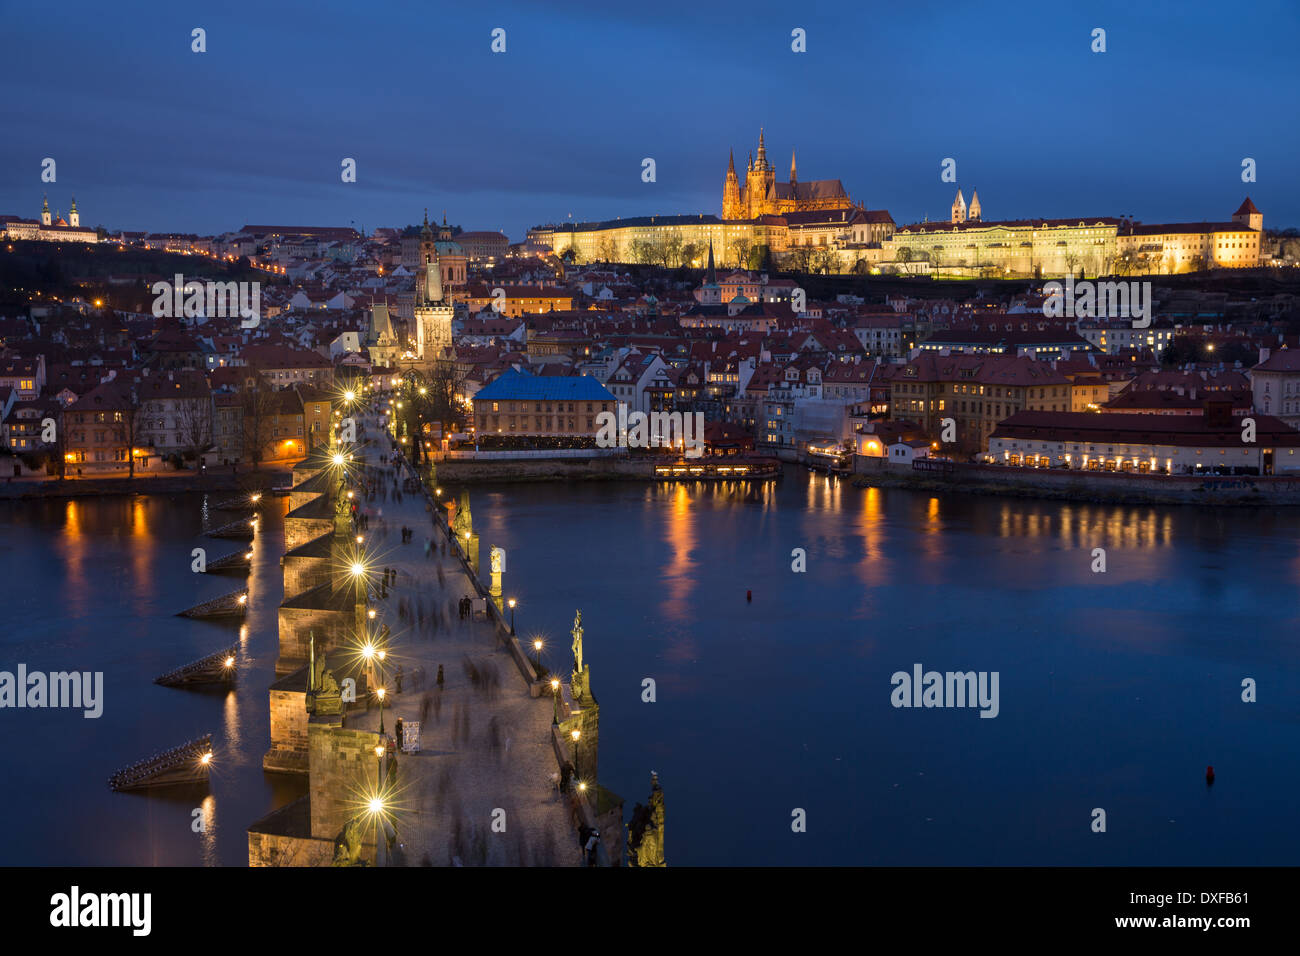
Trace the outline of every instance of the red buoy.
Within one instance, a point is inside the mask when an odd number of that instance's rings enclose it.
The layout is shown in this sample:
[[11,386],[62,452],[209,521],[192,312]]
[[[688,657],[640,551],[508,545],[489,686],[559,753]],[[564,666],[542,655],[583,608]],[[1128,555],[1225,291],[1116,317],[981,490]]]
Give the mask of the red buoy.
[[1215,773],[1212,765],[1207,767],[1206,772],[1206,778],[1207,784],[1213,784],[1215,777]]
[[752,604],[752,591],[748,589],[746,593],[747,597],[747,602],[751,602]]

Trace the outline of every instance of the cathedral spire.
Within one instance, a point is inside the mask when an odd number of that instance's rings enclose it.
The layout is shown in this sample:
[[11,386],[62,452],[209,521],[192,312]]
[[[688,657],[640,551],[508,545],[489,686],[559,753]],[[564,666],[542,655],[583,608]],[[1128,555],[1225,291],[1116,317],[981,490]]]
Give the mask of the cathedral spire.
[[712,239],[710,238],[705,280],[706,284],[716,284],[716,280],[714,254]]
[[734,157],[734,149],[729,149],[729,160],[728,175],[733,177],[735,176]]
[[790,183],[793,184],[797,182],[796,157],[796,152],[792,149],[792,155],[790,171]]
[[757,164],[758,168],[763,169],[767,167],[766,149],[765,145],[763,128],[760,126],[760,136],[757,154]]

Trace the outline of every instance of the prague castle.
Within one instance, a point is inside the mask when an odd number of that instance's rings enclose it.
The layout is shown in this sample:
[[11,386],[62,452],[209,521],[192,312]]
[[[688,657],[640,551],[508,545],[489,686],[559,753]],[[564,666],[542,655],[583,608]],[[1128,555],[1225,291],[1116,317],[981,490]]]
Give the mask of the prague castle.
[[775,182],[775,168],[768,160],[763,131],[761,130],[755,159],[752,155],[747,165],[745,182],[740,184],[735,168],[733,151],[730,157],[724,184],[722,220],[750,220],[767,215],[784,215],[788,213],[836,210],[851,210],[855,208],[840,179],[798,182],[795,156],[792,152],[789,182]]

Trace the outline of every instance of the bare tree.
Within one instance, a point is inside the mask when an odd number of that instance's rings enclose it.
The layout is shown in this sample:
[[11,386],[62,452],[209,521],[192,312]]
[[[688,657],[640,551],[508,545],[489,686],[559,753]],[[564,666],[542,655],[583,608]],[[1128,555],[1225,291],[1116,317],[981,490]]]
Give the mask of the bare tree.
[[813,264],[817,271],[828,274],[838,271],[840,259],[839,252],[834,246],[816,246],[813,259]]
[[598,258],[605,262],[615,262],[618,258],[618,245],[615,239],[609,236],[604,236],[597,242],[597,254]]
[[742,237],[737,237],[730,242],[729,246],[736,268],[746,268],[749,260],[752,249],[752,243],[748,238]]
[[240,391],[240,401],[242,413],[243,456],[253,462],[256,469],[265,456],[266,447],[273,438],[273,430],[282,398],[259,375],[251,385],[247,385]]
[[674,234],[667,237],[663,240],[664,248],[664,267],[677,267],[681,265],[683,256],[683,241],[679,235]]
[[182,445],[197,462],[201,457],[213,445],[213,408],[210,394],[187,397],[178,403],[177,412],[179,431]]

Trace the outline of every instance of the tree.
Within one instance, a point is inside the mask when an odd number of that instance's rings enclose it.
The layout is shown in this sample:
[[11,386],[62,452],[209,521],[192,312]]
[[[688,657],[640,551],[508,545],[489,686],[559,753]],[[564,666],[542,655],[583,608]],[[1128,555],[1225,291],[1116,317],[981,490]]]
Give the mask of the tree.
[[729,247],[734,263],[737,268],[745,268],[748,264],[752,243],[749,239],[742,236],[731,240]]
[[273,429],[283,398],[258,375],[252,384],[246,384],[239,394],[242,414],[242,444],[244,457],[253,462],[256,470],[265,455],[266,446],[274,439]]
[[213,445],[213,408],[210,393],[184,398],[178,404],[177,409],[179,432],[182,443],[189,455],[197,461]]
[[789,248],[784,255],[786,266],[792,271],[806,273],[810,270],[812,255],[811,247],[804,245],[797,245]]
[[816,246],[813,257],[813,265],[816,271],[828,274],[838,271],[839,266],[839,252],[834,246]]
[[695,260],[707,257],[707,249],[695,243],[685,243],[681,249],[681,257],[683,265],[694,266]]
[[913,255],[912,248],[904,246],[897,249],[895,256],[896,261],[906,263],[912,261]]
[[618,258],[618,245],[615,239],[610,236],[604,236],[597,242],[597,257],[602,261],[607,262],[615,262]]
[[682,264],[683,252],[683,241],[679,235],[673,234],[664,238],[663,242],[664,252],[664,262],[665,268],[676,268]]

